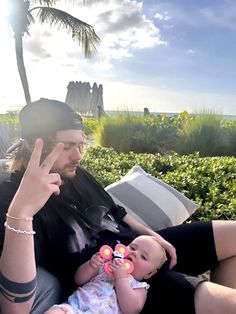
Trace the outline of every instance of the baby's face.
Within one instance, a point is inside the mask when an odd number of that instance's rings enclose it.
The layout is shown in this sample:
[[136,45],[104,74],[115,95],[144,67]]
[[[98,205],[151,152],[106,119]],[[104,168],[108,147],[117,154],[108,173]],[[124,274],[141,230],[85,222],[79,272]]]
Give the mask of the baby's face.
[[132,273],[135,279],[140,280],[147,279],[154,275],[157,271],[163,264],[165,260],[165,253],[163,249],[159,243],[154,239],[150,236],[138,236],[134,241],[130,243],[128,247],[129,249],[129,253],[127,257],[129,259],[133,262],[134,266],[134,270]]

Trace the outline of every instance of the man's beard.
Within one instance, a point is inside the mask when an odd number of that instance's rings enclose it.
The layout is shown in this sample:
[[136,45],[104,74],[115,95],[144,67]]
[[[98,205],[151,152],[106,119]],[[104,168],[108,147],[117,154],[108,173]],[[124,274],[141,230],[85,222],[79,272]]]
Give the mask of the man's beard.
[[74,162],[69,164],[68,164],[64,166],[64,168],[59,170],[55,169],[56,170],[55,172],[59,173],[61,177],[61,179],[63,183],[73,178],[76,174],[76,168],[72,174],[70,171],[68,175],[67,167],[68,168],[76,167],[75,168],[80,164],[78,162]]

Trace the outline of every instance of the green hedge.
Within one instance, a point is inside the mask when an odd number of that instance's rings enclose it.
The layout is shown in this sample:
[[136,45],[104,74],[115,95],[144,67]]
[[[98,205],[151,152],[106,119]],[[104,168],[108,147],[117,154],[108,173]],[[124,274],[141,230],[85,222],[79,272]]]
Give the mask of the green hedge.
[[94,133],[94,136],[98,144],[104,147],[112,147],[118,152],[126,152],[133,151],[137,153],[160,153],[165,154],[174,151],[182,155],[198,152],[202,156],[236,156],[236,120],[226,120],[223,116],[209,112],[198,113],[194,115],[189,115],[186,111],[169,118],[166,114],[158,115],[139,116],[126,111],[126,113],[116,115],[111,117],[106,116],[101,119]]
[[0,123],[4,128],[8,135],[11,141],[13,142],[20,137],[20,129],[19,124],[18,113],[16,112],[8,112],[10,113],[0,115]]
[[138,163],[143,169],[174,187],[185,195],[199,204],[199,208],[191,218],[191,220],[226,219],[236,219],[236,161],[234,157],[199,157],[198,153],[186,156],[180,156],[176,154],[166,156],[162,156],[158,154],[136,154],[132,152],[128,153],[117,153],[111,148],[92,147],[87,150],[82,163],[97,179],[104,187],[118,180],[127,173],[130,168]]
[[113,147],[118,152],[126,152],[133,151],[139,153],[143,152],[150,153],[163,153],[173,148],[174,142],[176,138],[177,130],[176,126],[174,126],[166,116],[159,116],[151,115],[143,117],[128,112],[111,117],[106,116],[101,119],[95,131],[94,136],[98,144],[105,147]]
[[[92,132],[97,143],[105,147],[112,147],[118,152],[123,152],[127,153],[131,151],[138,153],[156,153],[167,154],[174,151],[182,155],[198,152],[202,156],[236,156],[236,120],[226,120],[223,116],[212,113],[202,113],[193,115],[189,115],[186,111],[172,117],[163,114],[158,116],[154,115],[140,116],[128,112],[110,117],[106,115],[100,120],[90,117],[84,118],[84,126],[85,134],[91,138]],[[4,127],[12,142],[19,137],[19,133],[18,112],[9,112],[8,114],[0,115],[0,122]]]

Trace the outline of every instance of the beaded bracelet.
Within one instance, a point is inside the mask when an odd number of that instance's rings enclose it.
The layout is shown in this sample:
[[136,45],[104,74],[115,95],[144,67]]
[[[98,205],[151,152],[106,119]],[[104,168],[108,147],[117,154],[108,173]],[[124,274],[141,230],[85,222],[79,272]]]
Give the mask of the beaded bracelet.
[[36,232],[32,230],[33,231],[31,231],[16,229],[13,227],[9,225],[8,226],[7,220],[4,224],[4,227],[9,230],[18,234],[31,235],[37,234],[36,233]]
[[33,219],[33,217],[25,217],[23,218],[11,216],[10,214],[6,213],[6,216],[9,218],[16,220],[21,220],[32,221]]

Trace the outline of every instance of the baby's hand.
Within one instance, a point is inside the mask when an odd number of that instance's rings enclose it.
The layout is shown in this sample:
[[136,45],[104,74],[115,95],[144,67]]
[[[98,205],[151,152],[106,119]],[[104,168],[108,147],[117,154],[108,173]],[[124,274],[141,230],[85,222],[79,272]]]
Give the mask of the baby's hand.
[[104,262],[103,257],[102,259],[99,253],[100,252],[97,252],[97,253],[93,255],[89,261],[89,264],[92,268],[97,269],[102,266]]
[[123,260],[119,258],[115,258],[111,264],[110,263],[110,267],[113,273],[115,279],[126,278],[128,277],[128,273],[124,266],[124,262]]

